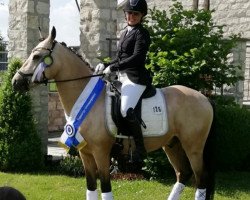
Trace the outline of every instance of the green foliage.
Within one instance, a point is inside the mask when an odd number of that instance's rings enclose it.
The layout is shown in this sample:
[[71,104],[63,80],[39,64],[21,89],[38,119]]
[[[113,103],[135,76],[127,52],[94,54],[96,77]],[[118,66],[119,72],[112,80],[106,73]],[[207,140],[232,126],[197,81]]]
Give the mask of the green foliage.
[[216,142],[217,146],[217,150],[216,154],[218,159],[217,160],[217,165],[219,170],[250,170],[250,147],[249,149],[250,139],[249,133],[250,127],[250,113],[245,107],[241,108],[240,106],[236,105],[217,104],[216,109],[216,132],[217,138]]
[[173,168],[169,162],[165,153],[162,149],[159,149],[159,150],[152,152],[149,153],[147,159],[145,159],[145,166],[143,169],[145,177],[150,180],[155,179],[159,180],[160,179],[164,179],[168,178],[172,176],[174,177],[175,175]]
[[0,33],[0,51],[5,51],[6,47],[6,46],[3,42],[3,38]]
[[16,71],[21,65],[21,61],[17,59],[12,59],[9,64],[7,72],[3,78],[3,82],[1,86],[0,105],[0,170],[7,171],[28,171],[35,170],[41,167],[43,159],[41,147],[41,142],[37,132],[35,124],[32,113],[32,104],[30,95],[27,93],[24,94],[13,91],[11,83],[11,80]]
[[63,159],[60,163],[60,167],[59,169],[60,173],[71,176],[78,177],[83,176],[84,174],[84,170],[83,165],[81,159],[77,156],[68,155],[68,156]]
[[109,57],[107,57],[103,59],[102,60],[103,63],[107,63],[111,62],[112,59]]
[[157,87],[164,87],[169,85],[178,84],[184,85],[199,90],[211,90],[214,86],[221,87],[222,84],[234,84],[243,77],[237,74],[237,70],[241,68],[241,66],[236,66],[227,62],[227,56],[236,45],[239,35],[231,35],[226,41],[223,37],[223,30],[224,26],[218,26],[213,22],[212,15],[213,11],[197,10],[199,11],[188,10],[184,10],[181,3],[174,0],[174,3],[170,10],[169,17],[166,11],[160,11],[155,8],[150,10],[150,15],[146,22],[146,25],[150,33],[152,41],[148,55],[147,67],[154,73],[153,82]]

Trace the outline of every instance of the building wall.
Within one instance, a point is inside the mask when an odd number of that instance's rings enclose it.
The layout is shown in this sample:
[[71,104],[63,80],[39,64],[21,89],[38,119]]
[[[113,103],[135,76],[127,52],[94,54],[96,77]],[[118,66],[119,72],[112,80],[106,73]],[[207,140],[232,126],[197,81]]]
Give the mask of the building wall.
[[81,0],[80,7],[81,8],[80,15],[80,37],[81,49],[84,56],[91,66],[95,66],[100,62],[102,58],[107,57],[109,53],[108,43],[107,39],[116,35],[117,27],[117,21],[116,0],[104,0],[100,1],[92,0]]
[[[224,24],[226,25],[225,30],[226,36],[233,33],[237,34],[237,33],[241,32],[243,38],[250,39],[250,0],[237,0],[239,1],[231,0],[224,1],[218,0],[210,1],[210,10],[215,10],[214,15],[214,21],[220,25]],[[155,7],[160,10],[169,10],[169,7],[173,4],[172,0],[147,0],[149,8]],[[120,9],[119,7],[117,17],[118,15],[118,26],[120,31],[124,26],[124,15],[121,7]],[[179,0],[185,8],[190,9],[192,8],[192,0],[186,1],[188,0]],[[203,4],[204,0],[200,0],[199,9],[203,8]]]
[[49,109],[48,118],[48,132],[55,132],[59,131],[63,132],[64,126],[66,123],[65,115],[64,112],[59,96],[57,92],[49,92],[48,111]]

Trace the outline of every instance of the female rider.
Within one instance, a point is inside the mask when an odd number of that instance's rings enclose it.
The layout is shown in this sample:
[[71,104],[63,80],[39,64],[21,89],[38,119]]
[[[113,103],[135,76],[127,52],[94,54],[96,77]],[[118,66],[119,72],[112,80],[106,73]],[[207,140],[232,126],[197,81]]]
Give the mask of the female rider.
[[147,4],[145,0],[128,0],[125,5],[124,10],[127,26],[125,30],[121,35],[119,42],[117,55],[115,59],[109,63],[105,65],[101,63],[97,65],[95,70],[97,74],[98,73],[102,72],[107,75],[113,72],[118,72],[118,78],[122,84],[121,91],[121,113],[124,118],[129,122],[129,128],[130,128],[135,141],[136,149],[133,155],[134,159],[133,161],[142,162],[146,155],[142,133],[141,129],[141,125],[136,117],[134,110],[146,87],[151,85],[152,79],[149,72],[145,67],[146,54],[149,48],[150,42],[150,36],[148,31],[143,27],[142,22],[147,13]]

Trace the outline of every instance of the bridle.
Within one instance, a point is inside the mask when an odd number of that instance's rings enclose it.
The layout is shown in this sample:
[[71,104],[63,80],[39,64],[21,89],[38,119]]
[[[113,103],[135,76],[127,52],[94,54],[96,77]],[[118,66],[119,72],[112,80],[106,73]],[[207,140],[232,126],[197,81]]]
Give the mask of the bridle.
[[[26,74],[22,72],[19,69],[17,72],[23,79],[27,81],[28,85],[30,82],[29,76],[31,79],[33,79],[37,72],[38,68],[42,62],[44,68],[46,68],[53,64],[53,59],[52,55],[51,55],[53,51],[55,46],[57,43],[57,41],[53,41],[52,46],[51,48],[39,47],[32,50],[32,52],[39,50],[45,50],[50,52],[42,58],[40,63],[38,63],[33,73],[30,73]],[[34,81],[34,83],[42,84],[42,83],[46,84],[48,83],[48,79],[46,78],[44,70],[42,71],[43,79],[42,81]]]
[[[46,68],[52,65],[53,63],[53,59],[52,54],[55,47],[58,42],[54,40],[51,48],[39,47],[32,50],[32,52],[36,51],[37,50],[45,50],[50,52],[42,58],[40,63],[38,63],[33,73],[30,73],[26,74],[18,70],[17,73],[29,84],[32,78],[33,80],[34,76],[36,76],[35,72],[37,71],[40,64],[42,63],[44,69]],[[85,76],[78,77],[76,78],[61,80],[49,80],[45,75],[45,74],[44,70],[42,71],[43,79],[40,81],[33,81],[34,83],[39,84],[43,84],[48,85],[46,84],[51,83],[66,82],[75,81],[88,78],[99,76],[104,76],[104,74],[96,74]],[[31,77],[31,79],[28,78]]]

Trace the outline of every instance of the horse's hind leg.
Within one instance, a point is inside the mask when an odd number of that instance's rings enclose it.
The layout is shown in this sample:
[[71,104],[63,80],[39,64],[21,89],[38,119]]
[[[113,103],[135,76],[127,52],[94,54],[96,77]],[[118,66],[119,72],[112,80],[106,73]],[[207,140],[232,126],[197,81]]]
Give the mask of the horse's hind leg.
[[[186,149],[186,153],[188,157],[195,176],[197,189],[195,195],[195,200],[208,200],[213,199],[214,185],[214,175],[210,172],[209,165],[211,164],[206,161],[206,151],[205,151],[207,147],[203,145],[197,145],[199,146],[194,146],[186,148],[184,147]],[[206,162],[206,166],[204,162],[205,160]],[[207,156],[211,156],[213,155],[209,155]]]
[[206,184],[207,174],[204,168],[203,157],[203,155],[202,150],[201,152],[193,153],[190,155],[188,155],[188,156],[190,160],[191,166],[193,170],[195,177],[197,189],[195,195],[195,200],[205,200],[206,198]]
[[173,141],[176,141],[170,146],[166,146],[163,148],[167,155],[169,160],[173,167],[175,171],[176,175],[177,181],[174,186],[168,198],[168,200],[178,200],[181,194],[184,189],[185,185],[190,178],[192,174],[192,170],[191,169],[190,164],[186,155],[178,139],[174,137]]
[[86,195],[86,200],[98,200],[97,185],[97,167],[94,158],[91,154],[82,154],[80,151],[80,155],[84,164],[85,175],[86,179],[87,188]]

